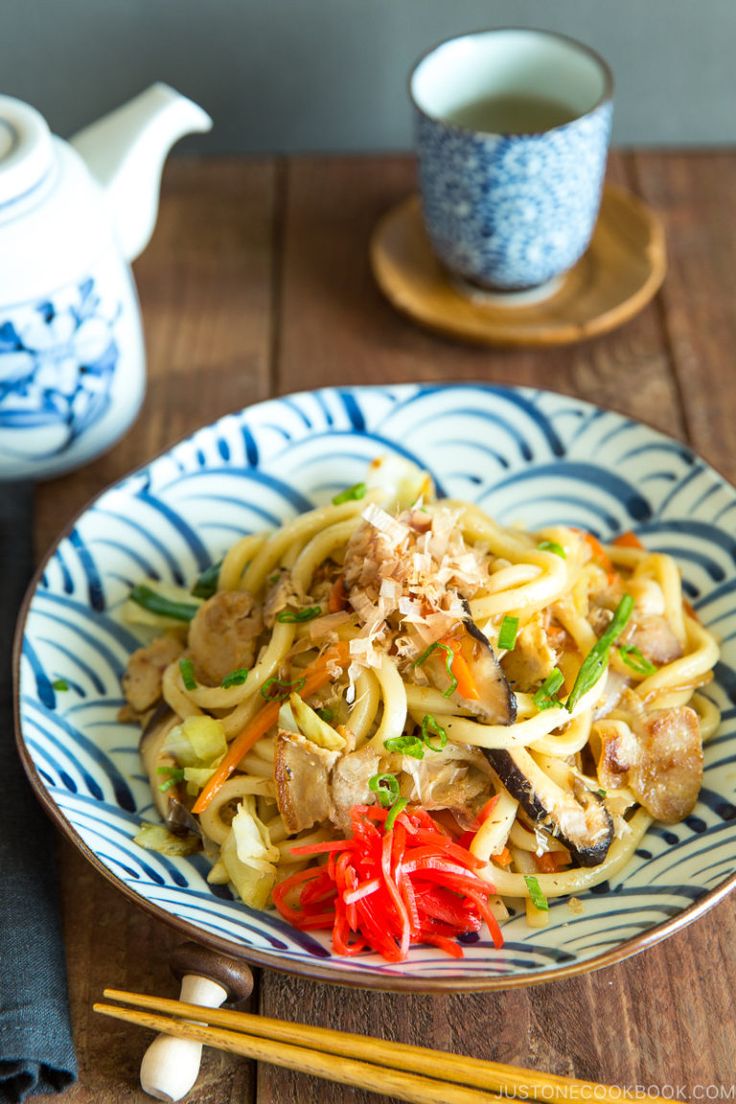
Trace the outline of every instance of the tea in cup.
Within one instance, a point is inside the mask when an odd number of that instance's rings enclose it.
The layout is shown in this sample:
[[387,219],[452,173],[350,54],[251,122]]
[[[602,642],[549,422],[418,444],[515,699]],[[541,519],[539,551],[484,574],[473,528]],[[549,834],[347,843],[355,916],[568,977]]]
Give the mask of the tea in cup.
[[436,46],[419,61],[410,77],[410,93],[414,107],[420,184],[425,225],[435,253],[452,274],[482,288],[505,292],[539,288],[571,268],[587,249],[597,219],[611,129],[613,77],[605,61],[587,46],[565,36],[543,31],[507,28],[464,35]]

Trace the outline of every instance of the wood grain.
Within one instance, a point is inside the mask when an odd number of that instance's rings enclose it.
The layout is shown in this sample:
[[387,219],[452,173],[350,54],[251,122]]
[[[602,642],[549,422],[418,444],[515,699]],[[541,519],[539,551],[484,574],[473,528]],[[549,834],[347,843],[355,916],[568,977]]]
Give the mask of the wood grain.
[[528,293],[492,294],[453,278],[435,255],[425,227],[420,194],[412,193],[378,221],[370,240],[370,260],[375,279],[389,302],[399,311],[434,333],[485,346],[517,347],[522,346],[544,349],[588,339],[616,330],[641,312],[660,288],[667,267],[663,230],[659,217],[628,190],[609,185],[604,189],[599,215],[589,247],[574,267],[556,279],[554,290],[521,305]]
[[[328,384],[433,380],[480,379],[547,387],[577,395],[631,413],[646,411],[656,426],[682,431],[677,392],[656,306],[652,306],[629,325],[604,339],[557,350],[491,349],[472,347],[426,333],[392,310],[375,285],[367,258],[370,236],[377,219],[415,188],[414,166],[407,158],[364,159],[354,158],[308,158],[290,161],[287,177],[277,381],[281,392]],[[615,158],[610,175],[614,182],[626,183],[622,159]]]
[[[333,383],[474,379],[545,386],[612,406],[691,441],[732,476],[736,475],[736,390],[730,382],[736,324],[729,275],[736,269],[736,218],[730,206],[736,178],[736,155],[639,154],[612,159],[610,179],[638,190],[665,214],[671,267],[663,292],[638,319],[606,338],[559,351],[479,350],[430,336],[393,312],[374,286],[367,260],[367,244],[377,217],[414,188],[413,166],[407,158],[305,158],[285,165],[242,161],[174,161],[166,171],[159,224],[151,246],[136,267],[146,327],[151,382],[142,416],[127,438],[101,461],[39,490],[38,545],[42,548],[93,492],[197,425],[267,394]],[[736,969],[736,901],[727,901],[702,920],[642,956],[599,973],[525,990],[462,996],[410,996],[351,991],[263,971],[255,1005],[269,1015],[371,1034],[627,1086],[733,1084],[736,1043],[732,990]],[[176,996],[165,960],[179,938],[125,900],[65,844],[60,847],[72,1008],[81,1068],[80,1083],[68,1093],[69,1104],[115,1104],[147,1100],[137,1087],[137,1067],[148,1039],[131,1029],[100,1023],[89,1008],[106,984]],[[232,1101],[263,1104],[363,1104],[385,1099],[262,1065],[252,1079],[248,1062],[209,1052],[190,1104]]]
[[[271,162],[181,160],[169,162],[164,175],[160,215],[152,242],[135,269],[143,313],[148,358],[149,386],[141,416],[126,437],[107,455],[83,469],[37,488],[37,546],[39,553],[82,506],[103,487],[203,423],[268,394],[273,315],[271,308],[275,169]],[[80,1082],[67,1093],[68,1103],[149,1101],[138,1085],[138,1066],[150,1038],[104,1027],[89,1012],[91,1002],[112,979],[163,993],[178,988],[169,973],[168,957],[182,937],[147,917],[112,888],[65,842],[59,848],[72,1010],[80,1067]],[[206,1055],[196,1093],[197,1104],[213,1104],[231,1097],[245,1104],[252,1099],[250,1065],[213,1053]]]
[[736,312],[734,308],[734,259],[736,255],[736,218],[733,213],[736,190],[736,158],[730,153],[637,155],[632,158],[632,175],[642,195],[665,215],[670,231],[670,272],[662,293],[661,304],[665,333],[681,393],[689,437],[693,445],[732,480],[736,479],[736,421],[734,417],[734,350],[736,346]]

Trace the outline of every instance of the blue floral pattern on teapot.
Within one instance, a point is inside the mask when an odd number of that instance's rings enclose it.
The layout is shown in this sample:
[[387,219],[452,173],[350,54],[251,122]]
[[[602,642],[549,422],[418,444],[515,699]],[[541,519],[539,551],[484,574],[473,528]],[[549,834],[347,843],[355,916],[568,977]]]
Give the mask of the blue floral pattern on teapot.
[[44,118],[31,106],[10,96],[0,96],[0,481],[51,477],[78,466],[109,449],[131,426],[141,406],[145,388],[145,356],[140,310],[129,264],[144,250],[154,229],[161,169],[169,147],[187,132],[208,130],[212,122],[204,110],[171,88],[159,82],[124,105],[84,128],[68,143],[52,135]]
[[75,287],[71,296],[66,292],[56,300],[48,299],[14,313],[13,317],[0,321],[0,430],[47,427],[51,431],[43,436],[47,444],[40,449],[39,456],[61,451],[102,416],[110,406],[113,378],[120,355],[114,327],[121,310],[119,303],[113,310],[103,308],[92,277]]

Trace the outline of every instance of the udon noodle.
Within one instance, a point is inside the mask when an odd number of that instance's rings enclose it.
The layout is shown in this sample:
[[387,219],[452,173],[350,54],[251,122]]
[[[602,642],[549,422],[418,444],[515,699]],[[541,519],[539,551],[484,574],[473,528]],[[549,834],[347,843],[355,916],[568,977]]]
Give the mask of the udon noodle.
[[127,718],[141,721],[143,758],[164,825],[144,825],[139,843],[179,855],[201,847],[211,860],[210,882],[229,883],[249,906],[268,908],[276,885],[325,859],[299,848],[346,837],[354,807],[390,806],[394,822],[404,809],[421,808],[448,837],[471,852],[481,877],[495,888],[491,906],[499,919],[522,907],[533,926],[546,923],[549,898],[576,894],[623,871],[653,819],[672,824],[688,815],[698,798],[703,768],[702,743],[720,724],[717,708],[704,693],[718,656],[718,646],[683,597],[680,573],[672,557],[648,550],[629,532],[604,545],[587,532],[561,525],[534,532],[501,526],[469,501],[435,500],[430,478],[402,460],[374,460],[364,481],[272,532],[245,535],[188,590],[148,580],[134,588],[125,612],[150,638],[132,657],[124,681]]

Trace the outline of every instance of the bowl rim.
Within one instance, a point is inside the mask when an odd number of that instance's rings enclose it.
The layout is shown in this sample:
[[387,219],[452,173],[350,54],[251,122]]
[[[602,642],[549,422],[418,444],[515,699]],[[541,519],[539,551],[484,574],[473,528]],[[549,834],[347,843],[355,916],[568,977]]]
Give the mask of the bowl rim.
[[[93,867],[126,898],[178,932],[218,952],[284,973],[343,986],[376,991],[428,993],[483,992],[524,988],[596,971],[638,954],[693,923],[727,897],[736,887],[736,871],[677,914],[597,955],[541,971],[526,971],[517,974],[415,978],[410,975],[352,971],[324,965],[321,959],[304,960],[285,958],[276,951],[259,950],[216,935],[148,900],[107,868],[82,838],[54,800],[39,773],[23,737],[20,710],[20,666],[27,619],[42,575],[60,542],[71,533],[79,521],[105,494],[143,471],[200,432],[262,404],[281,400],[285,395],[272,396],[220,416],[177,439],[148,460],[117,479],[92,496],[61,529],[44,552],[24,594],[14,632],[12,660],[14,732],[16,748],[34,795],[57,829],[70,840]],[[736,488],[718,468],[688,444],[643,419],[554,388],[499,384],[484,380],[428,381],[350,385],[340,390],[375,391],[389,387],[477,389],[514,392],[529,390],[566,399],[634,422],[702,459],[736,495]],[[337,389],[337,384],[287,393],[292,397]]]

